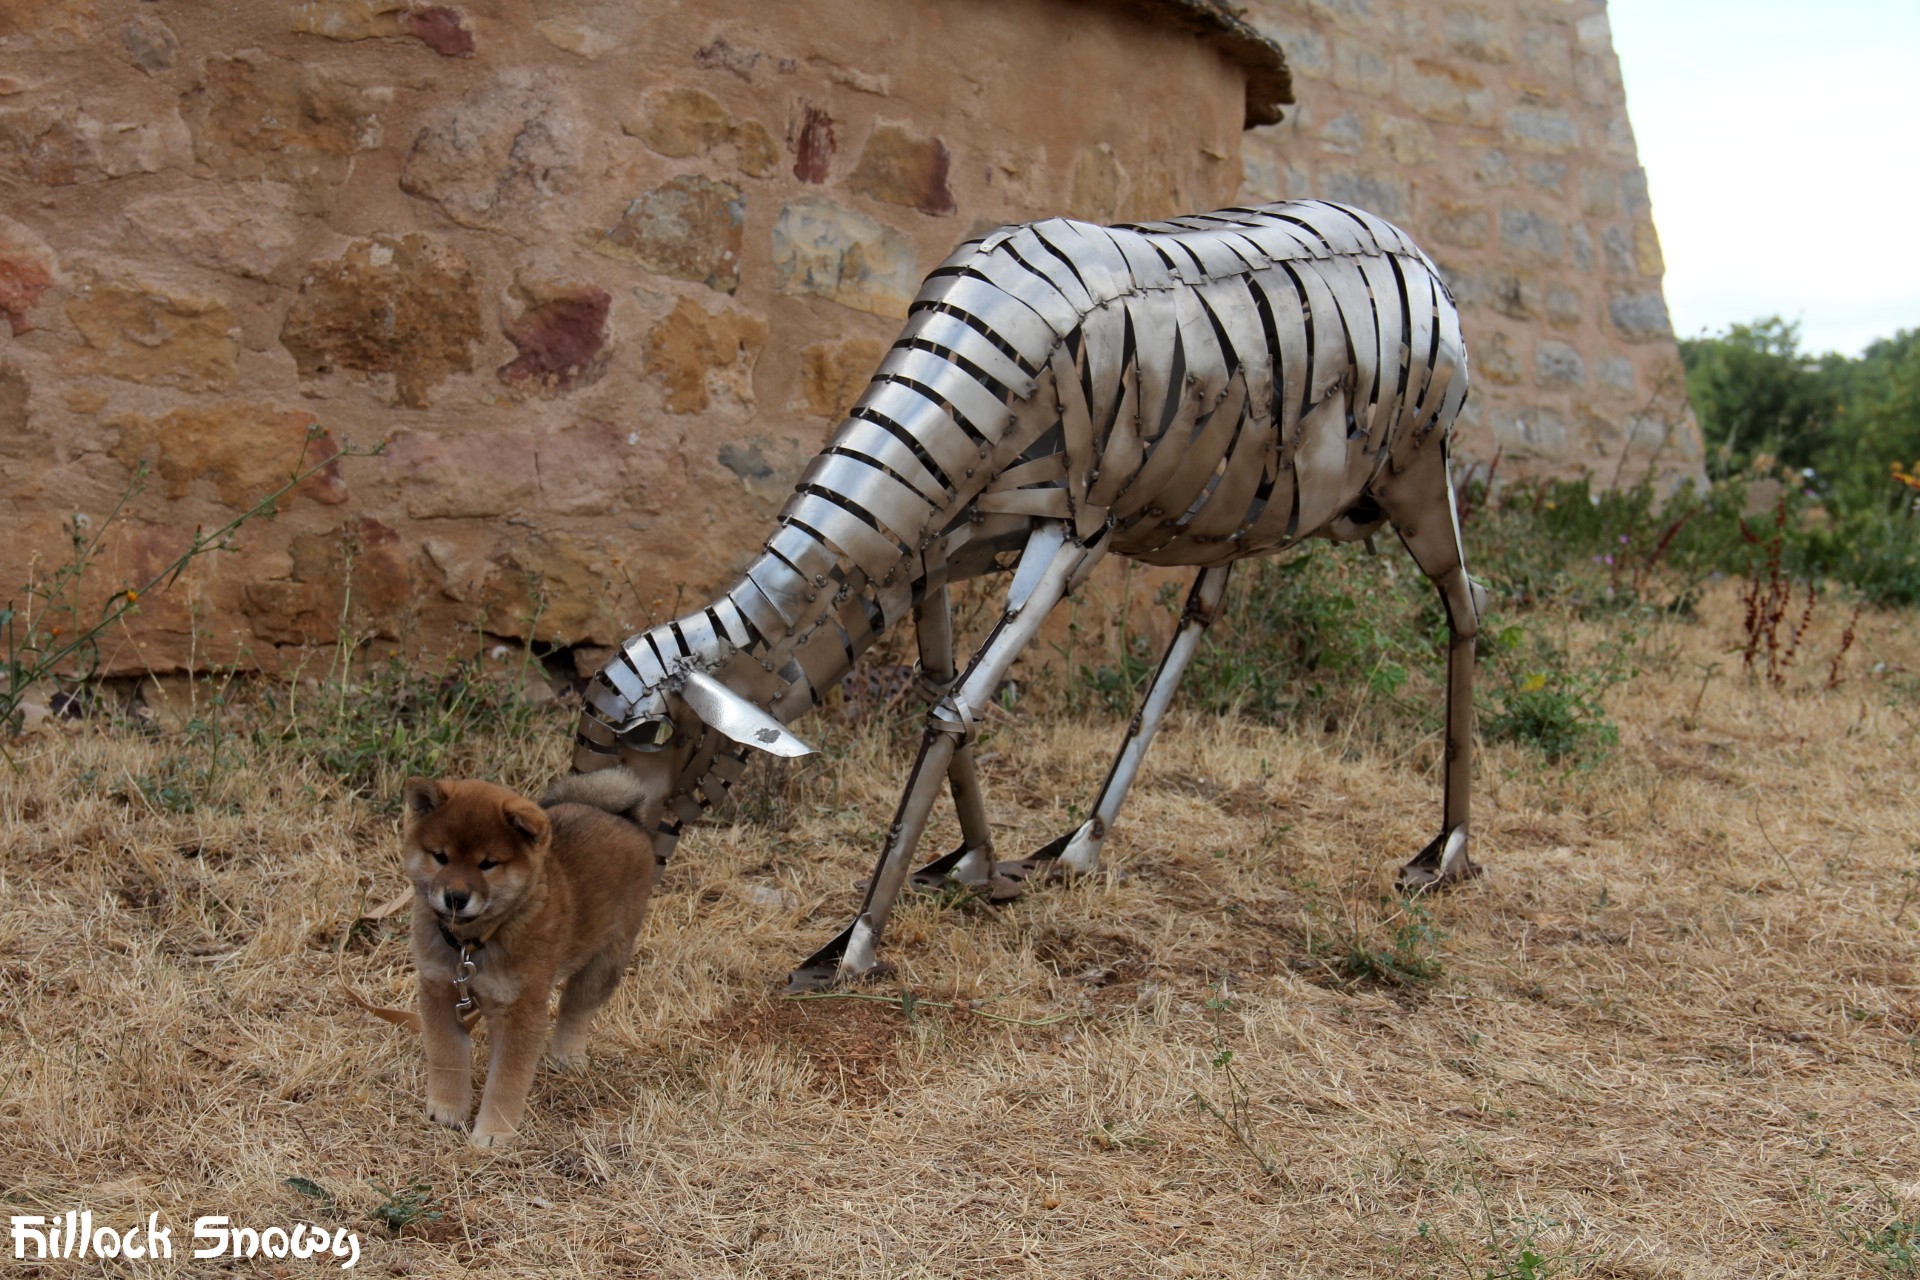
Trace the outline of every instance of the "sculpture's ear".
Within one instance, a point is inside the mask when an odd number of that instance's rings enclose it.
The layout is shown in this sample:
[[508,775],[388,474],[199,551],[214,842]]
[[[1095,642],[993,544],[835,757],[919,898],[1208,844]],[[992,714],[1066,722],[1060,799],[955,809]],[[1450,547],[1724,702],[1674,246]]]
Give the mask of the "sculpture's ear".
[[770,715],[710,675],[696,671],[687,673],[680,695],[705,724],[738,743],[782,757],[793,757],[812,753],[815,749],[806,744]]

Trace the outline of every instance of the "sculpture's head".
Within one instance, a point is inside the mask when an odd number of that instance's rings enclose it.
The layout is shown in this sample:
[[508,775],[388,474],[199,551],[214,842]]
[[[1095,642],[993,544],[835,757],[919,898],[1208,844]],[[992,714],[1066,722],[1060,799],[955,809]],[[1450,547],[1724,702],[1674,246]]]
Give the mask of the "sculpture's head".
[[814,750],[766,710],[713,675],[687,665],[627,696],[606,672],[590,691],[588,708],[583,716],[575,767],[582,769],[605,767],[613,756],[643,784],[650,799],[667,801],[699,782],[689,771],[710,732],[734,744],[774,756],[791,757],[808,754]]

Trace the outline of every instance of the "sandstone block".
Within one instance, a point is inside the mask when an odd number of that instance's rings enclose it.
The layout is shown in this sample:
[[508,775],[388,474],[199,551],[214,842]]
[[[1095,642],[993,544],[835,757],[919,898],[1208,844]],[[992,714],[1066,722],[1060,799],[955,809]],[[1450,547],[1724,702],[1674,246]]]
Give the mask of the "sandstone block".
[[1590,273],[1594,270],[1595,254],[1591,234],[1585,223],[1575,222],[1570,226],[1568,236],[1573,264],[1578,272],[1584,274]]
[[411,0],[295,0],[290,14],[293,31],[343,41],[408,37],[417,38],[441,55],[471,57],[475,48],[474,38],[460,10],[444,5],[421,6]]
[[1401,60],[1397,82],[1402,100],[1417,113],[1429,119],[1452,124],[1465,124],[1483,128],[1493,126],[1496,117],[1495,96],[1481,77],[1464,67],[1434,59],[1414,58]]
[[1569,166],[1562,160],[1539,160],[1527,163],[1526,171],[1529,182],[1538,189],[1556,195],[1562,194],[1569,174]]
[[1555,283],[1548,286],[1546,292],[1546,310],[1549,321],[1557,328],[1573,328],[1579,326],[1584,316],[1585,301],[1579,291],[1561,284]]
[[1430,163],[1438,156],[1432,128],[1420,120],[1394,115],[1384,115],[1379,118],[1376,128],[1377,144],[1386,155],[1399,164],[1409,165]]
[[76,371],[193,391],[213,391],[229,386],[236,378],[239,347],[238,332],[230,310],[218,299],[176,293],[130,281],[93,281],[80,287],[66,304],[66,313],[86,343],[65,362]]
[[651,9],[627,0],[532,0],[535,32],[555,47],[584,58],[594,59],[624,48],[631,48],[643,25],[656,16]]
[[1492,215],[1481,205],[1438,201],[1427,210],[1423,219],[1423,237],[1437,243],[1469,248],[1482,248],[1488,244],[1491,236]]
[[1532,459],[1556,460],[1565,457],[1569,442],[1568,422],[1564,414],[1551,408],[1535,406],[1512,411],[1500,410],[1489,415],[1493,438],[1506,456],[1517,461]]
[[827,111],[807,103],[797,130],[790,139],[795,151],[794,176],[802,182],[818,185],[827,181],[837,148],[833,119]]
[[1605,137],[1607,150],[1617,156],[1631,160],[1637,157],[1637,151],[1631,125],[1627,116],[1623,113],[1612,116],[1607,120]]
[[765,458],[762,447],[763,441],[755,438],[742,444],[732,443],[722,445],[717,451],[716,457],[718,462],[743,480],[754,481],[771,478],[775,473],[775,467]]
[[1656,228],[1651,220],[1635,223],[1632,231],[1634,264],[1640,276],[1657,279],[1664,274],[1664,263]]
[[130,60],[137,68],[150,75],[171,69],[177,59],[180,46],[178,38],[168,25],[152,14],[137,14],[122,27],[122,44]]
[[339,447],[327,431],[313,431],[315,416],[303,410],[249,402],[217,402],[174,409],[157,418],[130,414],[107,422],[120,433],[109,453],[130,469],[144,462],[163,484],[167,498],[182,499],[196,481],[206,480],[224,506],[243,510],[283,485],[294,471],[318,467],[298,485],[293,495],[329,505],[343,503],[350,493],[337,459]]
[[68,51],[82,47],[94,38],[98,26],[93,0],[0,0],[0,42],[19,42],[47,50]]
[[1476,180],[1484,187],[1498,187],[1510,185],[1515,179],[1515,170],[1511,159],[1506,152],[1497,148],[1490,148],[1482,153],[1478,160],[1474,171]]
[[266,280],[294,246],[298,235],[298,217],[289,192],[277,184],[258,183],[244,194],[213,192],[153,195],[131,201],[124,212],[129,223],[148,239],[171,248],[193,261],[242,277]]
[[1475,372],[1482,375],[1495,384],[1506,386],[1517,385],[1524,379],[1524,369],[1521,358],[1514,348],[1512,340],[1506,332],[1497,331],[1485,337],[1475,349]]
[[852,308],[894,318],[903,318],[921,279],[914,247],[904,234],[862,213],[822,199],[798,199],[785,204],[775,226],[773,252],[776,288],[783,293],[813,293]]
[[536,437],[534,445],[542,511],[565,515],[608,516],[617,513],[627,517],[651,507],[651,494],[664,487],[660,480],[662,473],[677,469],[668,449],[671,433],[649,432],[646,436],[611,423],[588,422]]
[[1393,68],[1379,52],[1376,42],[1370,38],[1356,39],[1336,38],[1333,44],[1333,82],[1338,87],[1374,97],[1388,97],[1393,91]]
[[933,216],[950,216],[956,207],[948,182],[951,159],[946,143],[938,137],[920,137],[899,124],[879,123],[868,137],[854,172],[848,180],[848,189],[887,203],[911,207]]
[[103,120],[81,107],[73,95],[66,94],[28,106],[0,112],[0,176],[9,173],[29,182],[50,186],[63,186],[154,172],[183,163],[188,142],[184,126],[176,116],[130,121]]
[[305,210],[324,209],[334,189],[348,176],[354,154],[380,145],[380,129],[371,98],[358,88],[314,66],[252,50],[230,56],[213,56],[204,60],[198,82],[183,98],[183,112],[191,130],[195,157],[218,176],[236,179],[265,178],[290,184],[300,192]]
[[1307,10],[1315,16],[1346,29],[1364,29],[1376,24],[1375,0],[1306,0]]
[[1472,60],[1490,63],[1506,63],[1512,60],[1513,50],[1509,24],[1483,9],[1454,6],[1445,10],[1441,19],[1441,34],[1446,48],[1455,55]]
[[12,360],[0,359],[0,454],[13,454],[29,441],[28,429],[31,383],[24,369]]
[[1500,246],[1515,259],[1556,263],[1567,253],[1567,230],[1536,209],[1503,205],[1500,210]]
[[1391,219],[1404,217],[1409,203],[1409,187],[1405,180],[1369,168],[1328,168],[1321,169],[1318,186],[1324,197],[1334,201],[1356,205]]
[[559,537],[537,532],[496,552],[491,558],[492,570],[478,592],[487,631],[496,635],[559,643],[612,643],[621,638],[612,622],[613,595],[608,583],[613,580],[602,548],[583,545],[577,537]]
[[244,604],[254,636],[275,644],[309,644],[336,640],[343,629],[357,637],[395,638],[404,619],[415,610],[416,594],[408,553],[398,532],[380,521],[362,515],[336,530],[296,536],[289,545],[285,576],[270,577],[267,570],[244,586]]
[[665,409],[676,414],[705,412],[717,396],[725,398],[737,406],[750,408],[755,402],[750,375],[768,336],[766,321],[758,316],[724,311],[709,313],[690,300],[682,298],[671,313],[647,334],[642,364],[647,374],[666,385]]
[[1610,356],[1602,359],[1595,368],[1601,385],[1614,393],[1631,394],[1636,386],[1635,372],[1631,361],[1619,356]]
[[540,492],[534,436],[529,432],[486,429],[444,434],[410,431],[398,435],[384,455],[388,477],[399,485],[408,515],[416,519],[473,518],[523,514],[538,509]]
[[672,87],[648,93],[637,115],[623,124],[623,131],[638,138],[660,154],[676,159],[703,154],[729,141],[734,131],[734,122],[724,106],[710,94],[696,88]]
[[1624,339],[1633,342],[1649,342],[1671,337],[1671,325],[1663,296],[1658,290],[1650,292],[1616,292],[1609,298],[1609,314],[1615,328]]
[[1357,112],[1340,112],[1319,129],[1319,142],[1323,149],[1337,154],[1353,156],[1361,154],[1366,150],[1367,136],[1365,127]]
[[469,227],[489,227],[511,219],[539,219],[556,199],[572,192],[576,176],[576,127],[571,110],[550,91],[537,87],[526,73],[511,73],[492,79],[428,119],[409,150],[399,181],[404,192],[435,202],[453,221]]
[[1517,106],[1508,110],[1505,120],[1504,137],[1509,144],[1528,151],[1556,155],[1566,154],[1579,148],[1581,141],[1578,125],[1568,113],[1557,108],[1534,106]]
[[799,394],[789,409],[838,422],[858,399],[889,348],[885,342],[867,338],[851,338],[839,342],[815,344],[802,349]]
[[1586,382],[1585,362],[1577,350],[1563,342],[1546,338],[1538,344],[1535,354],[1535,383],[1543,388],[1556,389],[1569,389],[1584,386]]
[[1650,216],[1650,202],[1646,174],[1643,168],[1635,167],[1622,174],[1620,178],[1621,201],[1624,213],[1629,217]]
[[54,259],[52,253],[36,235],[9,219],[0,219],[0,317],[5,317],[13,336],[17,337],[35,328],[29,314],[48,287],[54,283]]
[[1580,176],[1581,210],[1589,217],[1607,218],[1620,213],[1620,175],[1615,171],[1604,169],[1583,169]]
[[736,186],[700,175],[683,175],[631,203],[618,222],[591,244],[597,251],[675,278],[702,283],[729,294],[737,290],[745,221],[744,196]]
[[515,359],[497,370],[501,381],[531,394],[559,395],[598,380],[607,368],[607,321],[612,297],[598,286],[589,284],[533,285],[519,290],[528,305],[503,328],[518,353]]
[[341,371],[393,379],[395,403],[412,408],[426,407],[431,389],[453,373],[473,370],[472,346],[484,337],[478,292],[468,261],[457,251],[418,234],[354,241],[341,258],[312,263],[281,331],[280,341],[293,356],[301,378],[318,379]]
[[1285,49],[1289,67],[1294,75],[1309,78],[1328,78],[1332,70],[1332,55],[1331,46],[1326,36],[1314,28],[1277,19],[1269,20],[1262,14],[1261,27],[1273,36]]
[[1484,286],[1488,304],[1495,311],[1517,320],[1533,320],[1539,318],[1543,305],[1543,293],[1539,282],[1529,274],[1496,270],[1485,276]]
[[1573,79],[1573,43],[1566,29],[1560,26],[1528,26],[1522,36],[1521,55],[1529,74],[1563,84]]
[[1624,226],[1614,225],[1602,229],[1601,244],[1608,274],[1627,278],[1636,274],[1634,239],[1632,233]]
[[770,133],[760,121],[750,119],[741,122],[736,126],[730,139],[734,148],[736,165],[745,175],[753,177],[767,177],[773,173],[779,158],[778,150]]

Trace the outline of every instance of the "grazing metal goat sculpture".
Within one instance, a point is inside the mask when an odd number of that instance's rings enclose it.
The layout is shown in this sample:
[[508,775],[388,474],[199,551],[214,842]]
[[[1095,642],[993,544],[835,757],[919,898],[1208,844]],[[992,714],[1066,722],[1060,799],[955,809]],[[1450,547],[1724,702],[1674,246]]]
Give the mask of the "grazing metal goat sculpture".
[[[740,777],[754,749],[788,757],[809,751],[785,726],[820,700],[882,631],[914,615],[922,674],[939,698],[857,919],[792,975],[796,989],[853,978],[875,966],[875,949],[945,776],[950,783],[965,843],[915,877],[985,884],[998,870],[971,746],[981,710],[1050,611],[1105,555],[1200,568],[1175,634],[1086,822],[1011,871],[1049,861],[1074,872],[1091,870],[1180,677],[1222,600],[1232,562],[1318,537],[1354,542],[1389,522],[1443,598],[1450,626],[1443,819],[1440,834],[1400,871],[1403,887],[1422,888],[1476,873],[1468,854],[1472,666],[1481,598],[1466,573],[1447,462],[1447,434],[1468,390],[1457,309],[1431,261],[1398,229],[1360,210],[1307,200],[1110,228],[1062,219],[1008,227],[965,244],[925,280],[900,337],[827,449],[808,466],[763,550],[737,585],[705,608],[631,638],[591,685],[574,758],[579,772],[622,765],[648,781],[661,803],[659,855]],[[1006,611],[964,671],[956,675],[947,584],[1012,567]]]

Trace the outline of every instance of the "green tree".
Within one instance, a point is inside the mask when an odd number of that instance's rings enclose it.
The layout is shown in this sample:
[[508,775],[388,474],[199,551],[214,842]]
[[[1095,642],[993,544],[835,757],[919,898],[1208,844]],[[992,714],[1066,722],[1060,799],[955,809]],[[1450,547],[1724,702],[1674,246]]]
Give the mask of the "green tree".
[[1831,443],[1830,428],[1840,398],[1834,368],[1800,351],[1798,326],[1776,316],[1731,326],[1724,334],[1680,341],[1680,352],[1686,368],[1688,393],[1701,424],[1716,478],[1746,471],[1757,455],[1770,454],[1795,469],[1816,465],[1817,456]]

